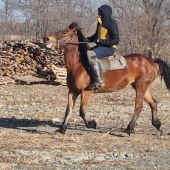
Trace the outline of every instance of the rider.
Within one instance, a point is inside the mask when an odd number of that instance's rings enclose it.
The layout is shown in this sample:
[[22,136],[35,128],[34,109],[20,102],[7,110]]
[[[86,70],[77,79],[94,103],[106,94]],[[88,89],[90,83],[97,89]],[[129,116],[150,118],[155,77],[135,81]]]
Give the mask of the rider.
[[115,51],[119,42],[119,33],[117,24],[115,20],[111,18],[112,14],[112,9],[110,6],[106,5],[102,5],[102,6],[98,8],[98,19],[97,28],[95,34],[87,38],[90,42],[96,42],[97,46],[91,50],[87,52],[88,59],[90,64],[91,68],[94,78],[94,82],[87,88],[92,89],[93,89],[97,88],[101,86],[103,82],[101,78],[101,71],[98,59],[112,55]]

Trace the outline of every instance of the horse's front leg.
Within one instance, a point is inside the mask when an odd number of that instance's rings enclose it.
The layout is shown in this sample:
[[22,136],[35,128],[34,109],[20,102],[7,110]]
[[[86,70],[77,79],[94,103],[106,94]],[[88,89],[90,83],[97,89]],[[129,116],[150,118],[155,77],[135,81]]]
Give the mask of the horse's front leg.
[[71,114],[75,104],[76,100],[78,96],[78,94],[77,93],[73,93],[69,91],[68,96],[68,103],[65,114],[64,120],[60,129],[61,134],[62,133],[66,133],[65,132],[67,128],[69,116]]
[[80,110],[80,116],[83,120],[87,128],[92,128],[96,129],[97,124],[95,120],[88,121],[85,116],[85,115],[89,101],[90,97],[92,93],[92,91],[82,91],[81,95]]

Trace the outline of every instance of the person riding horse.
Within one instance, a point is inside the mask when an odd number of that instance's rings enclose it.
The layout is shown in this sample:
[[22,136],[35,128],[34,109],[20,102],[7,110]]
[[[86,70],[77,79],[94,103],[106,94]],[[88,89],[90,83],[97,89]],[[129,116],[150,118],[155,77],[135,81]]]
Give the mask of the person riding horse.
[[116,50],[117,46],[119,43],[119,34],[117,22],[113,19],[112,18],[112,9],[110,6],[106,5],[102,5],[102,6],[98,8],[98,16],[99,14],[96,32],[91,36],[87,38],[90,42],[96,42],[97,46],[91,50],[86,52],[88,53],[87,54],[89,62],[94,79],[94,82],[87,87],[90,89],[94,89],[100,87],[103,83],[101,76],[101,71],[98,59],[112,55],[113,55]]
[[67,105],[63,122],[59,132],[64,133],[68,126],[69,117],[71,114],[77,98],[80,96],[80,105],[79,112],[80,116],[83,120],[87,128],[96,128],[97,124],[95,120],[86,120],[86,114],[90,98],[92,93],[113,92],[127,87],[131,85],[135,91],[135,104],[134,113],[127,127],[124,131],[130,135],[134,130],[135,125],[138,118],[142,110],[144,99],[150,107],[151,111],[152,119],[152,125],[158,130],[162,133],[161,122],[158,117],[157,112],[157,101],[150,91],[151,84],[156,80],[159,74],[163,79],[168,90],[170,90],[170,66],[165,62],[159,58],[152,59],[145,56],[145,55],[134,53],[136,54],[129,54],[124,56],[128,67],[123,69],[119,69],[112,71],[108,70],[101,76],[104,81],[104,85],[100,88],[92,90],[88,90],[91,78],[89,74],[89,64],[87,56],[87,51],[89,47],[87,43],[87,38],[83,34],[79,25],[75,22],[73,22],[65,29],[47,37],[47,45],[52,44],[49,48],[60,49],[64,48],[64,54],[67,72],[67,76],[68,98]]

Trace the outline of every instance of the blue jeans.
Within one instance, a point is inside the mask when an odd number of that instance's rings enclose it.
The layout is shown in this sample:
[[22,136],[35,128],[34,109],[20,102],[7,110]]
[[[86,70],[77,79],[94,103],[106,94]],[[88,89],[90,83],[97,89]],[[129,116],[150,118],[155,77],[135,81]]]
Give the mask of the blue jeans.
[[98,46],[100,47],[96,47],[91,50],[95,52],[97,58],[100,59],[104,57],[110,56],[110,55],[114,54],[114,53],[116,50],[116,48],[110,47]]

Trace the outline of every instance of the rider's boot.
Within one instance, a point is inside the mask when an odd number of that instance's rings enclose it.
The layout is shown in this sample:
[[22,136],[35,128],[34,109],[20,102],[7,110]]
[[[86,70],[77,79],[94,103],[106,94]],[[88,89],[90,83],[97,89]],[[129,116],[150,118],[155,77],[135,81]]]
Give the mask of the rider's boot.
[[95,52],[91,50],[86,52],[88,53],[87,54],[90,66],[91,66],[91,70],[93,75],[94,82],[93,83],[89,85],[88,89],[92,89],[99,88],[103,83],[102,79],[101,78],[101,69],[100,67],[98,58],[96,56]]
[[89,85],[88,89],[96,89],[102,86],[103,82],[102,78],[101,77],[101,71],[99,63],[94,64],[91,68],[91,69],[93,73],[94,78],[94,82],[93,83]]

